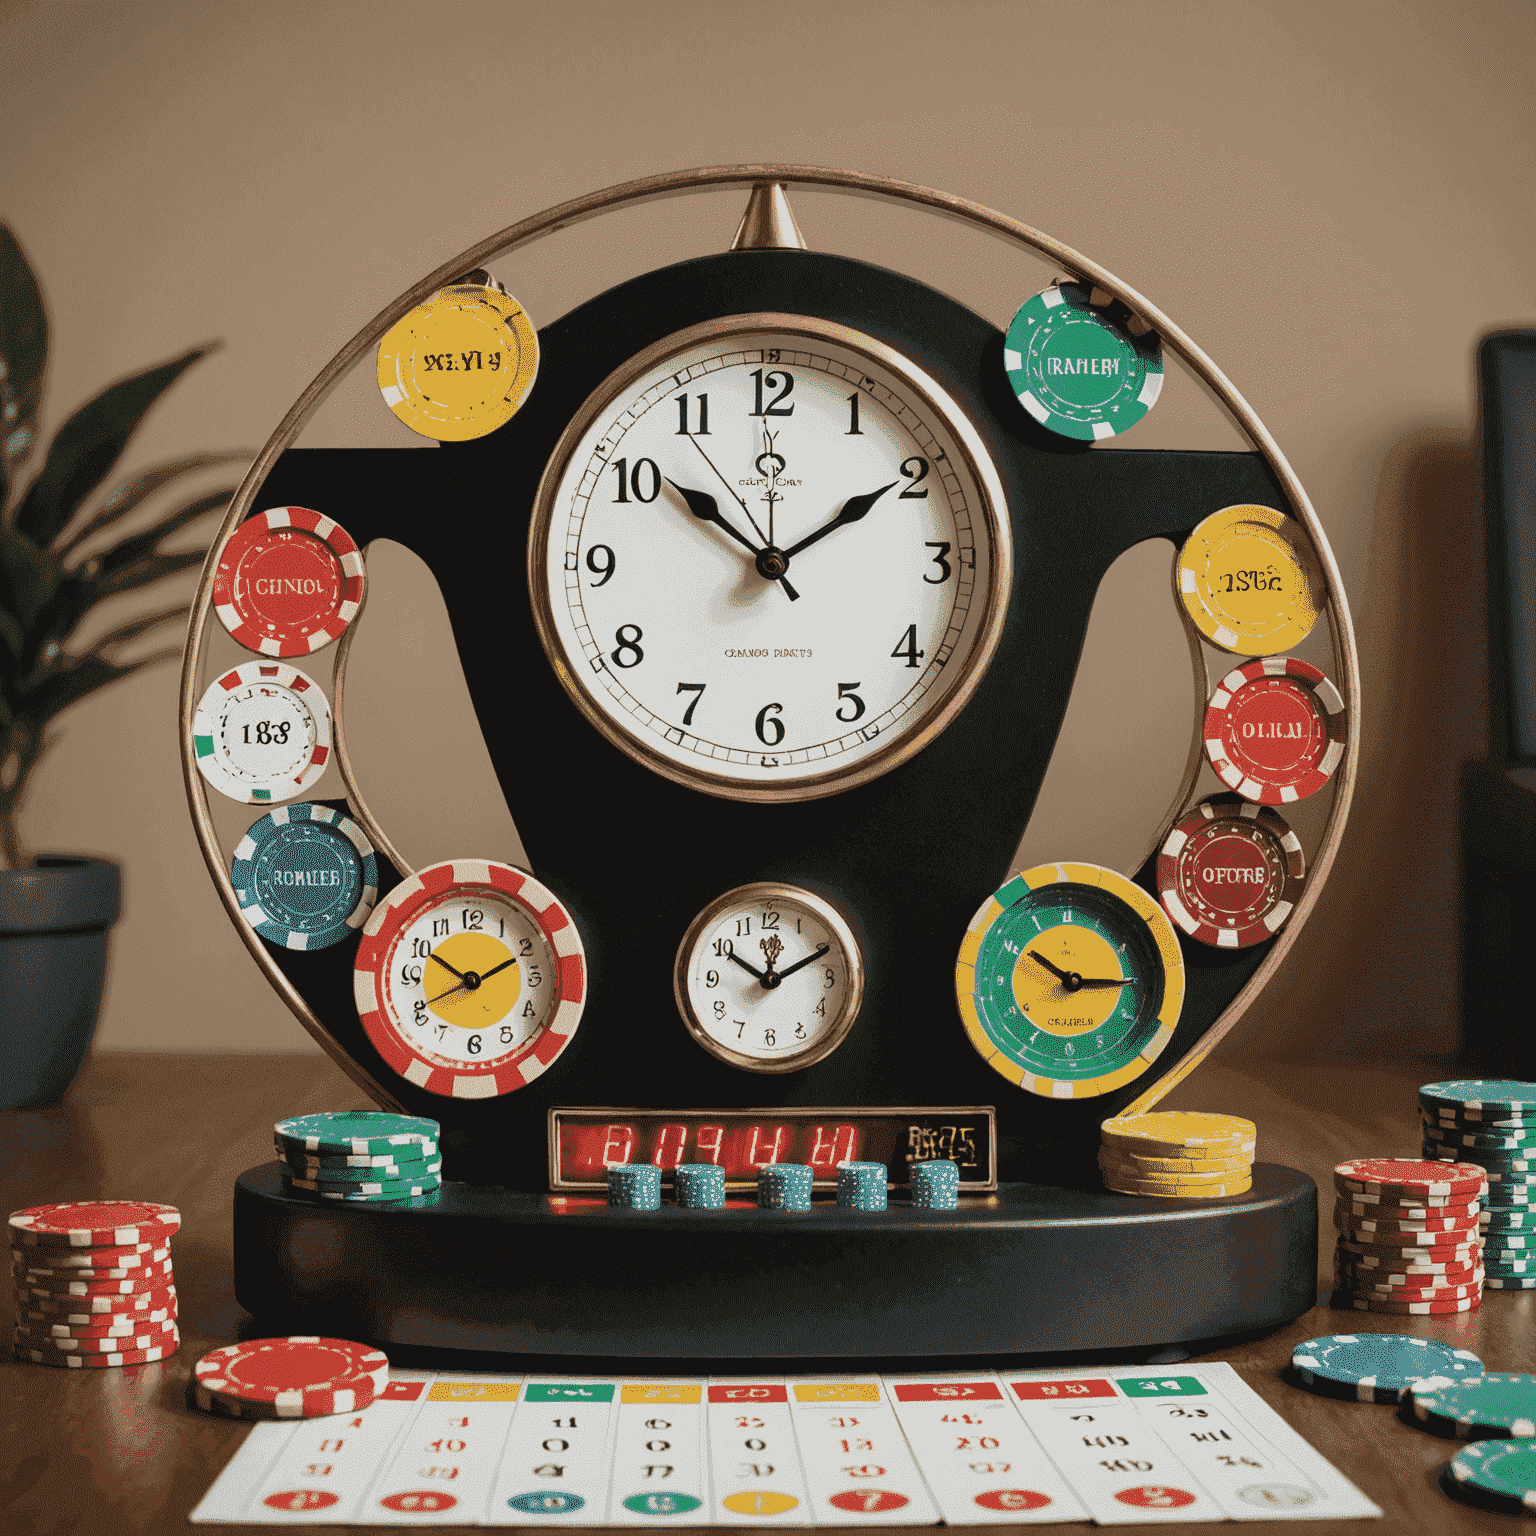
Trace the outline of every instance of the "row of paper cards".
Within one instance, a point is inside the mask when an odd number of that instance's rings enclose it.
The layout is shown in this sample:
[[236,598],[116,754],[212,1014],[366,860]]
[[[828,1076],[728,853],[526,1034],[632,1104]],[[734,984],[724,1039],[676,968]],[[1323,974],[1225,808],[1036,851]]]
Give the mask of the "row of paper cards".
[[397,1372],[375,1404],[357,1414],[256,1426],[190,1518],[197,1522],[630,1526],[901,1525],[1090,1521],[1101,1523],[1380,1517],[1381,1511],[1320,1456],[1223,1362],[1151,1374],[1144,1367],[1080,1371],[782,1377],[585,1379]]

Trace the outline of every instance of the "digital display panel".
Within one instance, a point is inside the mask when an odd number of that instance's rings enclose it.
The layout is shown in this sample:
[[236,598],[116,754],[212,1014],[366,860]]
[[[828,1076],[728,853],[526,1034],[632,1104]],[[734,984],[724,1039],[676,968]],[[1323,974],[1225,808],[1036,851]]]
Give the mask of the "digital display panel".
[[990,1192],[997,1188],[994,1110],[990,1106],[902,1108],[782,1108],[770,1110],[666,1110],[619,1108],[552,1108],[549,1115],[550,1183],[552,1191],[604,1191],[610,1163],[651,1163],[662,1168],[664,1185],[679,1163],[711,1163],[725,1168],[728,1189],[755,1189],[758,1170],[774,1163],[800,1163],[814,1168],[816,1189],[835,1189],[838,1163],[851,1160],[885,1163],[891,1185],[906,1185],[911,1163],[952,1158],[959,1166],[961,1193]]

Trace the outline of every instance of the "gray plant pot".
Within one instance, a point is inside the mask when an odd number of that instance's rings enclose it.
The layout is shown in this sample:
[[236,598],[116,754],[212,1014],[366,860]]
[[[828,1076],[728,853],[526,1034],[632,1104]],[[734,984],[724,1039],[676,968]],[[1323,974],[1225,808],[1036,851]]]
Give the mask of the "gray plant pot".
[[120,867],[111,861],[84,857],[40,857],[32,868],[0,872],[0,1108],[19,1108],[60,1099],[78,1073],[88,1051],[100,1009],[110,926],[120,913]]

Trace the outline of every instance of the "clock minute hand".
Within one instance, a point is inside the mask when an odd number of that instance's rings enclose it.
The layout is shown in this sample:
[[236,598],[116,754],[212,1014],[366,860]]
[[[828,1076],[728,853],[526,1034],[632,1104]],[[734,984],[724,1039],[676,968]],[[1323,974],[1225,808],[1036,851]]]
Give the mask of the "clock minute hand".
[[764,979],[766,973],[740,957],[732,951],[727,954],[726,958],[743,968],[760,981]]
[[839,528],[862,519],[880,498],[898,482],[892,482],[875,490],[849,498],[834,518],[787,550],[785,556],[790,559]]
[[1078,986],[1082,989],[1088,989],[1121,988],[1135,983],[1135,977],[1123,977],[1116,979],[1081,979]]
[[813,963],[829,952],[831,946],[827,943],[822,943],[810,954],[785,969],[779,973],[779,980],[784,980],[802,968]]

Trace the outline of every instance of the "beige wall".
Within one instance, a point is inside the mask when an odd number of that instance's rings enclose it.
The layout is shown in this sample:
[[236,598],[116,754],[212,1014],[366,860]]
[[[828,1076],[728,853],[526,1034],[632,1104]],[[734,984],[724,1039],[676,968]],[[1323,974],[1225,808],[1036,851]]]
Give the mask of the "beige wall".
[[[1361,793],[1335,876],[1286,967],[1226,1050],[1368,1056],[1446,1047],[1454,1033],[1454,817],[1456,764],[1487,745],[1471,349],[1489,327],[1535,323],[1536,8],[1527,3],[1016,4],[718,4],[46,4],[0,3],[0,207],[42,272],[56,327],[50,422],[106,381],[210,336],[227,344],[156,410],[129,467],[196,447],[257,447],[310,378],[367,318],[437,263],[503,225],[590,188],[673,167],[765,159],[844,164],[941,187],[1002,209],[1079,248],[1152,297],[1213,355],[1264,418],[1310,490],[1340,562],[1358,626],[1366,704]],[[126,862],[129,888],[99,1043],[119,1048],[294,1049],[308,1040],[269,992],[216,903],[189,827],[174,750],[174,668],[159,669],[67,716],[23,828],[35,848],[104,851]],[[888,262],[945,287],[999,323],[1050,274],[996,244],[919,215],[805,194],[796,207],[811,243]],[[572,231],[498,269],[540,322],[625,275],[728,242],[740,199],[713,194]],[[1114,789],[1163,707],[1153,689],[1106,739],[1087,721],[1064,742],[1027,848],[1132,863],[1172,788],[1156,771],[1101,825],[1080,804]],[[444,655],[433,594],[411,580],[411,559],[381,554],[356,688],[355,741],[383,741],[380,662],[437,670]],[[380,759],[368,791],[409,857],[517,852],[506,809],[480,798],[412,813],[417,763]],[[1129,556],[1089,641],[1095,681],[1155,638],[1146,669],[1185,665],[1165,594],[1166,550]],[[1224,446],[1233,437],[1194,384],[1177,379],[1127,447]],[[306,442],[399,441],[365,375],[327,407]],[[1170,673],[1178,738],[1188,717],[1188,682]]]

